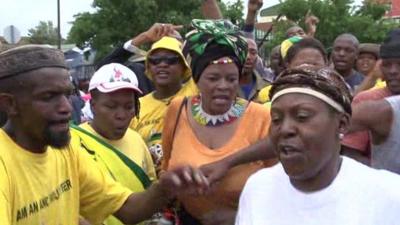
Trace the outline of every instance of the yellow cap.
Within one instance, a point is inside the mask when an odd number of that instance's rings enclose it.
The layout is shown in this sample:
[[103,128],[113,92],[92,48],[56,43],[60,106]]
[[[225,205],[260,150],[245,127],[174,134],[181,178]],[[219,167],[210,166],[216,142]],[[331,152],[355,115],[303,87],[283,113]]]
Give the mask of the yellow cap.
[[148,56],[150,56],[155,50],[160,49],[164,49],[172,51],[176,53],[180,57],[182,62],[183,62],[185,69],[185,70],[182,75],[184,81],[188,80],[191,76],[191,70],[188,64],[183,55],[182,50],[182,43],[175,38],[167,36],[165,36],[158,41],[153,44],[149,52],[147,53],[145,63],[146,70],[146,74],[151,81],[152,77],[149,71],[148,66]]

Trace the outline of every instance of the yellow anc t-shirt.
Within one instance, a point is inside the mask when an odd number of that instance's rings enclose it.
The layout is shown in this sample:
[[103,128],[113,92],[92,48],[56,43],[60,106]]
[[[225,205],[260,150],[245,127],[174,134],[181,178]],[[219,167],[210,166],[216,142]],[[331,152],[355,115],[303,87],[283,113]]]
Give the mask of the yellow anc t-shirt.
[[62,149],[55,149],[48,147],[45,153],[37,154],[27,151],[15,143],[4,131],[0,128],[0,225],[78,225],[79,215],[83,216],[93,225],[100,225],[105,218],[117,211],[129,197],[131,191],[112,180],[97,168],[92,159],[80,149],[80,144],[73,138],[68,146]]
[[149,151],[142,137],[135,131],[129,128],[127,130],[125,134],[121,139],[117,140],[112,140],[106,139],[96,132],[88,123],[80,124],[80,127],[100,138],[122,152],[122,153],[133,161],[144,170],[145,173],[147,174],[151,181],[155,181],[157,178],[155,171],[153,162]]
[[163,129],[164,121],[164,117],[168,106],[174,97],[178,97],[198,95],[198,90],[196,85],[191,78],[182,88],[177,94],[169,98],[160,100],[153,97],[153,93],[150,93],[140,99],[140,111],[139,118],[134,118],[129,127],[136,131],[142,136],[148,147],[153,157],[154,163],[159,167],[162,157],[161,134]]
[[[150,185],[150,182],[156,180],[156,175],[154,165],[149,151],[141,136],[136,132],[128,128],[123,137],[118,140],[110,140],[105,138],[96,132],[88,123],[80,124],[80,129],[73,126],[70,131],[80,138],[81,145],[102,170],[114,180],[120,183],[135,193],[142,192],[146,189],[146,185]],[[104,225],[122,225],[123,223],[113,216],[109,216],[104,222]],[[118,151],[131,160],[129,164],[113,151]],[[148,177],[145,180],[141,175],[137,175],[137,170],[141,170],[143,174]],[[106,143],[115,148],[113,150],[108,147],[103,143]],[[132,164],[136,164],[137,166],[133,168]]]

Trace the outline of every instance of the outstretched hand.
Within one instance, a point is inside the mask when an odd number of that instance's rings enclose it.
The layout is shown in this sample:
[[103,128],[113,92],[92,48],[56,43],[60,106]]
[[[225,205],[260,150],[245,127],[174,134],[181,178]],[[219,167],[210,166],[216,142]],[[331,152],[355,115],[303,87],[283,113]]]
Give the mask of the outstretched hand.
[[207,178],[203,174],[200,170],[189,166],[184,166],[162,173],[159,179],[159,183],[161,187],[167,195],[168,198],[173,198],[178,195],[191,194],[202,194],[208,191],[209,186],[209,182]]
[[227,173],[230,168],[229,163],[223,160],[218,161],[214,162],[201,166],[200,169],[203,173],[209,182],[212,184],[222,179]]
[[159,23],[155,23],[151,28],[144,33],[147,39],[152,42],[155,42],[161,39],[162,37],[167,36],[175,36],[179,34],[180,33],[176,32],[184,27],[181,25],[167,24]]

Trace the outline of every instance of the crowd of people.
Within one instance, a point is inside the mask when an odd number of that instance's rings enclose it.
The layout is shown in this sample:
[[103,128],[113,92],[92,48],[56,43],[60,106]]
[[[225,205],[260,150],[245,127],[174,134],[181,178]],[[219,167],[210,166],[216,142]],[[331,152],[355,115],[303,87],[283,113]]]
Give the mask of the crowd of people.
[[[306,16],[307,31],[296,25],[287,30],[285,40],[271,50],[269,63],[265,63],[258,53],[258,47],[253,35],[256,17],[263,4],[263,0],[248,0],[246,23],[241,29],[223,18],[216,0],[202,1],[201,9],[205,19],[192,19],[188,34],[180,34],[181,25],[158,23],[116,48],[96,64],[96,70],[85,88],[78,90],[73,86],[63,53],[59,50],[44,45],[27,45],[0,52],[0,109],[2,120],[0,132],[0,224],[9,225],[65,224],[70,225],[118,225],[122,224],[165,225],[352,224],[396,225],[400,219],[400,194],[397,190],[400,181],[400,28],[390,31],[383,43],[361,43],[350,32],[338,35],[329,54],[316,35],[318,19],[309,12]],[[152,44],[148,51],[141,49],[142,44]],[[78,98],[87,104],[73,104]]]

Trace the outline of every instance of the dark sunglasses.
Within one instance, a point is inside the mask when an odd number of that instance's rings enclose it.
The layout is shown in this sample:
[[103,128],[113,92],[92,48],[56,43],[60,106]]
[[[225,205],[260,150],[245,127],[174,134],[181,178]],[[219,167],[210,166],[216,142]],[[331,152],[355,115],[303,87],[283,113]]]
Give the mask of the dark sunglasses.
[[148,62],[154,65],[157,65],[161,63],[161,62],[165,62],[166,64],[171,65],[177,64],[180,60],[180,57],[178,56],[150,56],[146,59],[148,59]]

